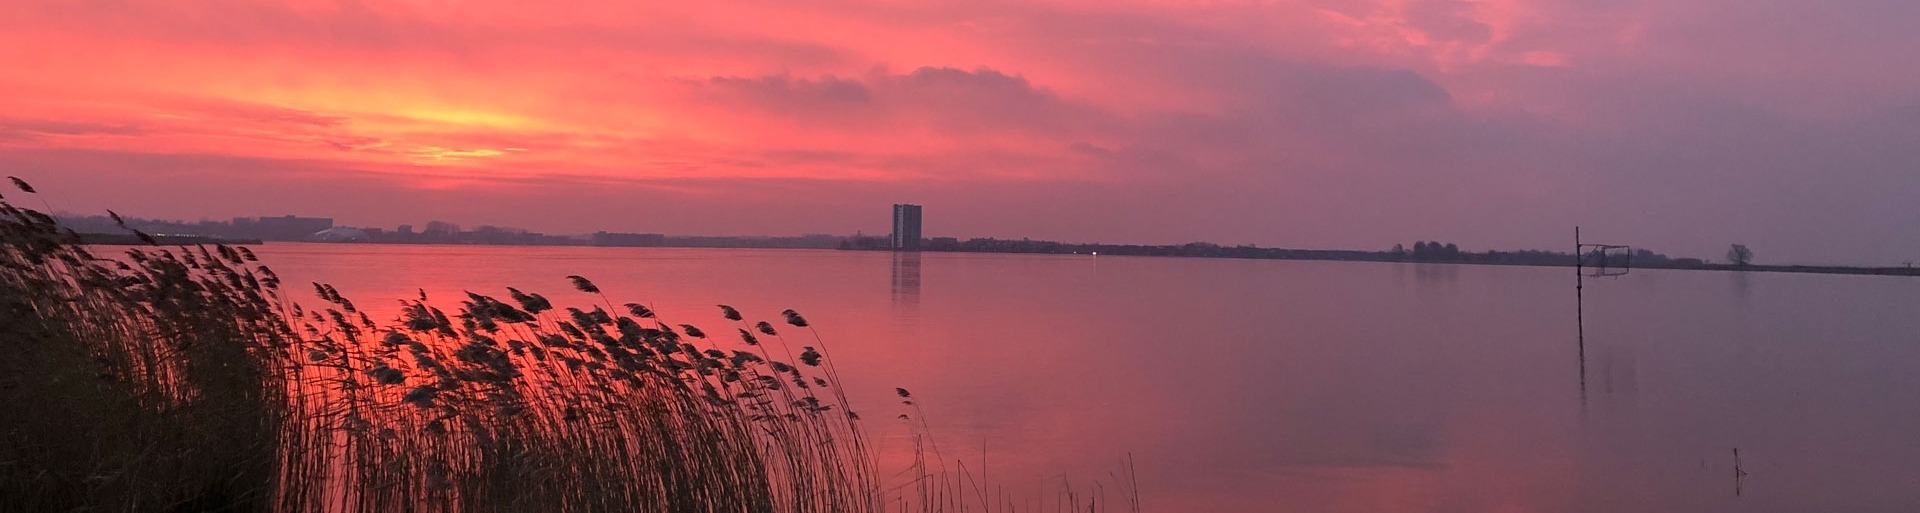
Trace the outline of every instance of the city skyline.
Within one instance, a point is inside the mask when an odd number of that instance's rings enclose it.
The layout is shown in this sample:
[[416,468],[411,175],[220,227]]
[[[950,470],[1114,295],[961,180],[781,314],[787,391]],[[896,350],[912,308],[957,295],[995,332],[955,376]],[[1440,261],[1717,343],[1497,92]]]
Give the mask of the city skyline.
[[1424,236],[1492,249],[1551,246],[1576,224],[1620,242],[1706,256],[1742,242],[1772,261],[1896,264],[1920,255],[1920,239],[1901,236],[1919,221],[1920,78],[1903,57],[1920,42],[1920,6],[1883,0],[1728,5],[1707,0],[1590,4],[1557,0],[1424,0],[1229,2],[840,2],[798,5],[578,2],[526,14],[507,2],[468,2],[456,16],[429,2],[244,2],[217,0],[122,5],[27,1],[0,7],[1,65],[0,168],[57,192],[56,209],[91,213],[113,208],[159,218],[228,218],[276,211],[327,212],[346,225],[389,226],[430,217],[551,232],[582,225],[617,231],[788,234],[886,230],[870,206],[903,201],[941,206],[931,231],[957,237],[1010,236],[1136,244],[1199,240],[1268,246],[1376,248]]

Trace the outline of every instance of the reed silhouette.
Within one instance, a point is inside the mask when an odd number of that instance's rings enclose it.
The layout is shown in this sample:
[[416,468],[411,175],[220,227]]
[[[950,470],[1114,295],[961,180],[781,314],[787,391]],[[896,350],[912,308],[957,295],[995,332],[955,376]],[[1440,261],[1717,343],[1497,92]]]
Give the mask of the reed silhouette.
[[[469,292],[449,314],[424,294],[403,302],[399,318],[379,323],[328,284],[311,284],[315,307],[305,308],[272,270],[244,246],[140,247],[111,258],[97,256],[47,214],[0,200],[0,335],[10,347],[0,352],[0,480],[0,511],[485,511],[862,512],[890,510],[967,511],[951,504],[958,482],[934,489],[923,463],[916,495],[886,488],[824,341],[798,311],[781,311],[781,321],[813,339],[797,355],[772,321],[750,321],[732,306],[719,307],[741,336],[723,343],[692,324],[671,324],[648,306],[631,302],[620,308],[585,276],[566,277],[577,290],[600,296],[602,305],[561,309],[540,294],[509,288],[505,299]],[[1137,491],[1118,505],[1138,511]],[[981,501],[981,510],[994,511],[1007,500]],[[13,177],[15,188],[33,195],[30,184]]]

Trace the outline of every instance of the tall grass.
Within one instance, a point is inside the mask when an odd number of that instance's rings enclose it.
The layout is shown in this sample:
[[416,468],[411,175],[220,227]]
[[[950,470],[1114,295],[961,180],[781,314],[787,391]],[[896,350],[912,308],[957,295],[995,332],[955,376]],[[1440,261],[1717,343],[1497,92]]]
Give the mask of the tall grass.
[[[0,500],[0,509],[11,511],[516,511],[859,512],[907,509],[907,495],[888,490],[822,340],[797,311],[782,312],[783,328],[720,306],[738,336],[713,336],[693,325],[671,323],[642,303],[617,305],[585,277],[570,277],[576,289],[601,296],[600,305],[559,309],[542,295],[509,288],[505,298],[469,293],[450,314],[422,297],[403,302],[399,318],[379,323],[329,285],[288,286],[245,247],[136,248],[114,258],[97,257],[45,214],[0,200],[0,364]],[[950,480],[918,466],[913,511],[968,510],[945,505],[960,486],[929,487],[927,479]],[[805,330],[812,340],[789,345],[785,330]],[[318,300],[308,309],[293,298],[309,294]],[[982,511],[1004,510],[994,501],[980,500]]]
[[0,344],[0,402],[9,411],[0,417],[0,494],[7,502],[0,510],[44,511],[88,508],[133,511],[184,511],[217,508],[264,510],[274,505],[286,446],[282,429],[291,419],[290,351],[301,344],[262,293],[271,293],[237,250],[222,248],[218,256],[208,251],[136,251],[123,261],[97,259],[42,213],[0,202]]

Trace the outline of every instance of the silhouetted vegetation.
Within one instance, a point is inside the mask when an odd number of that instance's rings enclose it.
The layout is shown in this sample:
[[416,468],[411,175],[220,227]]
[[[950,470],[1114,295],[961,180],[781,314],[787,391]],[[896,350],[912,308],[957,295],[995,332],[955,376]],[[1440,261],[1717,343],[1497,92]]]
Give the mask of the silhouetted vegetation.
[[1732,244],[1726,255],[1726,259],[1735,266],[1745,267],[1750,265],[1754,254],[1748,247],[1742,244]]
[[690,324],[671,324],[640,302],[618,306],[586,277],[568,277],[577,290],[600,297],[600,305],[560,309],[542,295],[509,288],[505,299],[470,292],[450,314],[422,297],[404,302],[395,321],[379,323],[328,284],[311,284],[316,309],[296,304],[276,274],[245,247],[217,246],[161,248],[154,237],[116,222],[148,246],[103,259],[45,214],[0,200],[0,333],[10,345],[0,358],[0,511],[882,511],[890,502],[930,511],[949,509],[962,481],[920,466],[907,487],[886,488],[825,344],[798,311],[781,312],[781,321],[807,339],[797,358],[782,329],[721,305],[742,340],[725,342]]
[[[1039,254],[1065,254],[1299,260],[1384,262],[1422,262],[1490,265],[1552,266],[1570,267],[1576,263],[1573,253],[1535,250],[1473,252],[1460,249],[1456,244],[1433,241],[1417,241],[1412,250],[1398,244],[1385,251],[1284,249],[1252,246],[1224,246],[1202,242],[1174,245],[1139,245],[1083,244],[1024,239],[1015,240],[987,238],[961,239],[937,237],[926,240],[922,251]],[[1633,249],[1630,253],[1604,255],[1609,263],[1630,261],[1633,268],[1708,270],[1735,270],[1811,273],[1920,276],[1920,267],[1873,267],[1712,264],[1696,258],[1675,258],[1645,249]],[[887,250],[885,239],[871,238],[868,242],[855,238],[840,247],[847,250]]]
[[1425,261],[1447,261],[1460,260],[1461,252],[1455,244],[1449,243],[1443,246],[1438,242],[1419,241],[1415,243],[1412,255],[1413,259]]
[[[1470,252],[1461,250],[1456,244],[1425,241],[1416,242],[1411,252],[1401,245],[1387,251],[1285,249],[1250,246],[1225,246],[1202,242],[1174,245],[1141,245],[1077,244],[1046,241],[979,238],[962,241],[950,238],[932,238],[923,246],[927,251],[1115,255],[1266,259],[1322,260],[1396,262],[1447,262],[1528,265],[1573,265],[1572,254],[1537,250]],[[1665,255],[1653,255],[1659,260],[1666,260]]]
[[839,244],[839,249],[844,250],[891,250],[890,239],[886,237],[880,237],[866,236],[861,234],[857,234],[848,238]]

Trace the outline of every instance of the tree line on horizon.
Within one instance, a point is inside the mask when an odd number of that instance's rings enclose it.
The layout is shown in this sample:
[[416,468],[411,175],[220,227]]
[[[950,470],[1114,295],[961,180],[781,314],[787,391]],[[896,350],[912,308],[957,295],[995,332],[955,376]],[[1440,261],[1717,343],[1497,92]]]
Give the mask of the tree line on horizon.
[[[1462,250],[1457,244],[1435,241],[1416,241],[1411,250],[1401,243],[1386,251],[1287,249],[1248,245],[1230,246],[1201,242],[1171,245],[1078,244],[1044,240],[980,238],[962,240],[948,236],[924,239],[923,252],[978,252],[1046,254],[1088,254],[1263,259],[1347,260],[1358,261],[1483,263],[1517,265],[1573,265],[1573,253],[1539,250],[1489,251],[1477,252]],[[1628,254],[1607,256],[1616,266],[1624,258],[1631,258],[1632,264],[1662,267],[1681,267],[1707,265],[1704,260],[1692,258],[1675,258],[1646,249],[1634,249]],[[843,250],[890,250],[886,237],[854,237],[840,244]]]
[[[1476,252],[1465,250],[1451,242],[1419,240],[1410,247],[1399,243],[1385,251],[1345,250],[1309,250],[1259,247],[1252,245],[1226,246],[1205,242],[1165,245],[1082,244],[1026,239],[932,237],[924,239],[923,251],[1058,254],[1095,254],[1231,258],[1480,263],[1516,265],[1573,265],[1573,253],[1542,250],[1488,251]],[[547,235],[514,228],[483,226],[466,232],[451,224],[434,222],[423,232],[406,234],[362,228],[376,237],[348,242],[443,243],[494,245],[575,245],[657,247],[731,247],[890,250],[889,237],[857,234],[851,236],[811,235],[792,237],[726,237],[599,233],[580,237]],[[230,241],[309,241],[309,237],[263,237],[233,222],[214,220],[186,221],[88,215],[56,214],[51,217],[62,227],[87,236],[89,242],[110,244],[125,243],[124,239],[101,235],[116,232],[120,224],[139,229],[169,242],[190,243]],[[1623,254],[1589,255],[1587,261],[1655,268],[1754,268],[1754,251],[1744,244],[1731,244],[1722,264],[1699,258],[1673,257],[1639,247]],[[453,226],[450,230],[435,231],[435,225]],[[626,241],[635,237],[646,237],[643,242]],[[1814,266],[1831,270],[1840,267]]]

